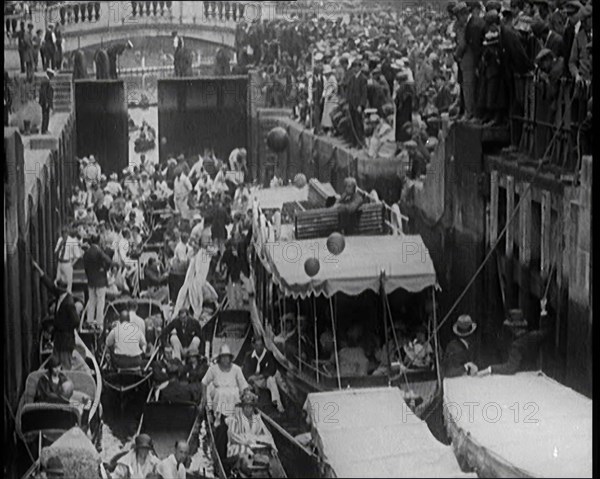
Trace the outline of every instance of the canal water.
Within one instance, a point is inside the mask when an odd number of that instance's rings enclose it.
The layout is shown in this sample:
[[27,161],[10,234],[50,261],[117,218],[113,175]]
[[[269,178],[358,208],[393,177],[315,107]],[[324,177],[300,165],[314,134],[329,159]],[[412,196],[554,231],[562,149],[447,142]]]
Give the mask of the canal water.
[[[104,390],[102,399],[103,409],[102,449],[101,454],[103,462],[109,462],[120,451],[131,446],[137,430],[148,391],[141,391],[126,398],[123,402],[110,391]],[[208,477],[213,477],[213,464],[207,438],[206,426],[203,421],[200,433],[198,450],[192,459],[190,470],[202,472]],[[129,113],[134,122],[139,126],[144,119],[158,134],[158,115],[156,105],[145,109],[139,108],[129,108]],[[129,139],[129,164],[140,164],[140,153],[134,152],[134,142],[139,132],[131,132]],[[152,149],[144,153],[148,161],[154,164],[158,163],[158,144]],[[187,439],[183,437],[179,439]]]

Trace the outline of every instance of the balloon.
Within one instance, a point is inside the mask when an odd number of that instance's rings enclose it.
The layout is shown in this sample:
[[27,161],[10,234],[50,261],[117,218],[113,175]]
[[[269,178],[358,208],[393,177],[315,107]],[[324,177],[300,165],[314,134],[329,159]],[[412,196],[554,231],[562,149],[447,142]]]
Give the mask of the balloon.
[[327,240],[326,245],[329,252],[334,255],[339,255],[344,251],[345,247],[345,239],[343,235],[337,232],[333,232],[335,233],[331,233]]
[[166,137],[162,137],[161,139],[161,143],[162,145],[166,145],[167,144],[167,140]]
[[275,127],[271,129],[267,136],[267,144],[270,149],[277,153],[282,152],[286,150],[289,144],[289,138],[287,133],[285,129],[281,127]]
[[293,184],[298,188],[302,188],[307,185],[307,180],[305,175],[301,173],[299,173],[294,177]]
[[310,257],[305,261],[304,266],[305,271],[308,276],[313,277],[319,272],[320,268],[320,263],[318,259],[313,257]]

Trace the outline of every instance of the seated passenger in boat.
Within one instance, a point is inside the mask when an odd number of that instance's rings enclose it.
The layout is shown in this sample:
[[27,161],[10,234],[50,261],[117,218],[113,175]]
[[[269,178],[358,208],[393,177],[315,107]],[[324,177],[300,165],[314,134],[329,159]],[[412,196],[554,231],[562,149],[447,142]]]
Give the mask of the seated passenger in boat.
[[340,231],[344,234],[352,234],[356,226],[358,219],[358,212],[363,200],[362,196],[357,190],[357,183],[355,178],[349,177],[344,180],[344,192],[337,201],[334,206],[334,207],[338,209]]
[[135,439],[134,447],[126,454],[119,459],[116,467],[111,476],[112,479],[145,479],[148,474],[155,473],[160,460],[153,454],[153,446],[152,439],[146,434],[139,434]]
[[187,440],[178,440],[175,444],[175,449],[174,454],[172,454],[158,464],[156,470],[162,479],[186,479],[186,469],[191,463],[189,447]]
[[54,355],[49,358],[46,366],[47,368],[46,374],[40,376],[36,388],[36,392],[34,398],[34,402],[41,402],[65,404],[69,402],[63,395],[62,386],[68,379],[66,375],[62,372],[62,366],[59,360]]
[[186,374],[183,368],[180,368],[175,374],[171,376],[168,382],[160,387],[160,400],[162,401],[175,403],[186,402],[196,402],[197,398],[197,394],[194,390],[195,388],[191,386],[187,379]]
[[146,340],[146,325],[144,319],[137,315],[138,303],[132,299],[129,303],[128,307],[130,322],[138,328],[143,334]]
[[406,357],[405,363],[408,368],[416,368],[418,369],[431,368],[433,364],[433,349],[431,343],[427,341],[426,331],[419,329],[416,333],[414,339],[406,343],[403,347]]
[[[210,366],[202,381],[202,402],[208,406],[213,412],[215,416],[215,422],[219,425],[221,416],[228,416],[232,414],[236,405],[239,401],[241,394],[249,385],[240,367],[233,363],[234,357],[230,349],[227,345],[222,345],[215,363]],[[209,386],[213,387],[209,391]]]
[[[75,391],[73,381],[67,380],[62,384],[61,389],[61,395],[71,406],[75,406],[78,410],[82,419],[86,414],[89,418],[89,413],[92,403],[92,399],[86,394],[80,391]],[[86,419],[83,423],[87,421],[87,417]]]
[[350,331],[346,339],[346,344],[338,352],[338,356],[340,376],[366,376],[368,373],[369,361],[363,349],[359,344],[358,337]]
[[167,285],[168,279],[168,274],[158,259],[153,256],[149,258],[144,271],[144,275],[147,287],[147,296],[160,302],[166,300],[168,296],[168,289]]
[[524,318],[521,309],[514,309],[509,311],[511,317],[504,322],[504,326],[509,329],[513,338],[508,351],[508,356],[506,361],[502,363],[492,365],[478,372],[478,376],[486,376],[492,374],[511,375],[521,371],[529,371],[538,369],[538,357],[541,344],[548,336],[548,330],[536,330],[528,331],[528,323]]
[[189,351],[186,358],[186,363],[183,369],[184,376],[189,388],[194,396],[194,402],[199,402],[202,392],[201,382],[208,369],[208,364],[206,358],[203,358],[198,351]]
[[173,357],[173,349],[169,346],[165,346],[163,350],[163,358],[152,363],[153,377],[156,384],[161,384],[167,382],[172,377],[177,377],[179,370],[184,368],[182,362],[178,359]]
[[169,338],[169,342],[173,349],[173,357],[182,360],[189,351],[198,351],[203,339],[201,324],[196,320],[191,318],[185,309],[180,309],[178,316],[167,325],[163,332],[163,338]]
[[248,382],[257,395],[260,389],[265,389],[269,391],[272,402],[280,413],[284,413],[284,408],[280,398],[280,394],[275,376],[277,369],[275,359],[272,353],[265,348],[262,337],[256,336],[252,340],[253,350],[247,354],[242,367],[242,371]]
[[115,367],[123,369],[141,367],[142,363],[142,357],[147,347],[146,339],[143,333],[140,329],[130,322],[129,311],[125,310],[120,313],[119,321],[115,327],[111,330],[106,339],[106,346],[112,353],[113,363]]
[[112,265],[107,275],[107,280],[108,284],[106,294],[107,299],[114,299],[124,294],[129,294],[129,287],[125,278],[119,266],[115,264],[116,265]]
[[264,448],[266,444],[276,451],[276,448],[273,437],[265,425],[263,421],[260,413],[256,407],[257,403],[257,396],[248,389],[242,395],[241,400],[236,406],[234,413],[225,420],[228,426],[227,435],[228,439],[227,452],[228,459],[238,458],[245,454],[254,455],[255,449]]

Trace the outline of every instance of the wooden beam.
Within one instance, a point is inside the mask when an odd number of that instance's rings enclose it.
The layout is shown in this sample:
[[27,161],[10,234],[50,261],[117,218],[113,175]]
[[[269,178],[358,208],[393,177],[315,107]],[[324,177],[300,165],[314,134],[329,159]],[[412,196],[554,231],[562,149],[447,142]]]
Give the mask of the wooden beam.
[[531,205],[531,190],[528,189],[529,183],[522,183],[520,190],[521,195],[520,199],[519,224],[519,232],[520,236],[519,241],[519,258],[521,263],[525,266],[529,266],[531,259],[531,232],[532,228]]
[[489,244],[490,246],[494,245],[497,239],[498,235],[498,197],[499,191],[498,176],[499,176],[497,171],[492,171],[490,177],[490,182],[491,194],[490,199],[489,226]]
[[[506,221],[509,221],[514,211],[514,196],[515,192],[514,187],[514,177],[510,176],[506,176]],[[514,249],[514,220],[508,227],[506,233],[506,249],[505,253],[508,258],[512,258]]]
[[540,270],[542,278],[546,281],[551,267],[551,252],[552,248],[551,239],[552,234],[551,213],[551,205],[552,199],[549,191],[542,191],[541,212],[541,256],[540,260],[541,264]]

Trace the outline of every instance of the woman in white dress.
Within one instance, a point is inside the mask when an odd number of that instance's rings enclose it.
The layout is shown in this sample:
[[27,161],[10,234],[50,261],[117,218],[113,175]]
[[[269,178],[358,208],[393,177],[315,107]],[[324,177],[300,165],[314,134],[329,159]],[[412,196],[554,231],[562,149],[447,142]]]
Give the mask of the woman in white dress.
[[235,410],[236,404],[239,403],[242,391],[249,387],[240,367],[232,362],[234,358],[228,345],[222,345],[215,363],[210,366],[202,381],[203,390],[202,401],[204,405],[211,409],[215,417],[215,424],[221,424],[221,416],[230,416]]
[[321,126],[324,130],[329,132],[333,126],[331,118],[331,113],[334,111],[338,104],[338,85],[335,73],[330,65],[325,65],[323,71],[325,79],[323,91],[324,107],[321,122]]

